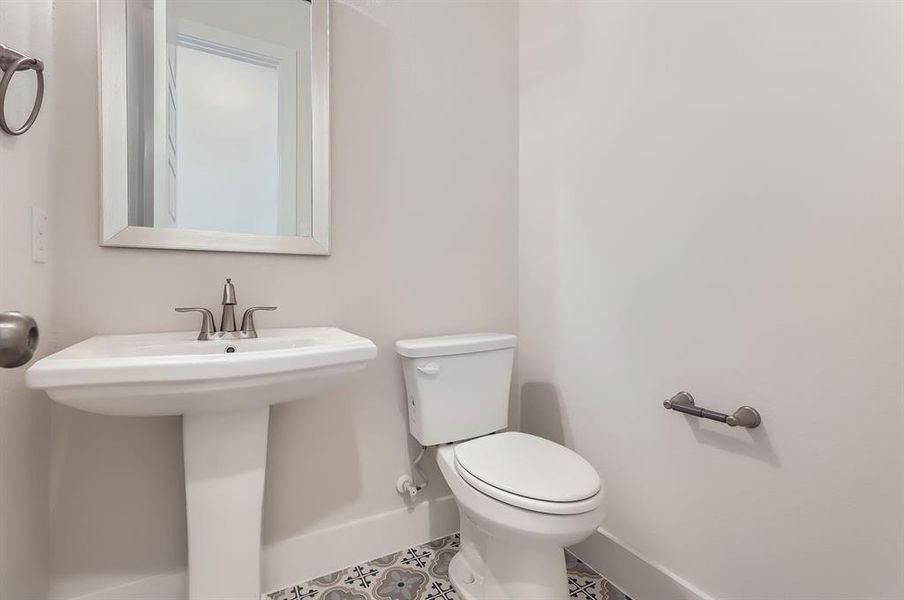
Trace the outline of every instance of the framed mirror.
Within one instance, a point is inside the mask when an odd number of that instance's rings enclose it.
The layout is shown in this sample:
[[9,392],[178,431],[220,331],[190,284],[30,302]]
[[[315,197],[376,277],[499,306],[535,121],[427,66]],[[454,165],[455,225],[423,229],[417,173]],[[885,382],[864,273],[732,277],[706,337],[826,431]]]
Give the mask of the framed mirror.
[[330,254],[329,131],[329,0],[102,0],[98,2],[99,34],[101,174],[101,246],[298,254]]

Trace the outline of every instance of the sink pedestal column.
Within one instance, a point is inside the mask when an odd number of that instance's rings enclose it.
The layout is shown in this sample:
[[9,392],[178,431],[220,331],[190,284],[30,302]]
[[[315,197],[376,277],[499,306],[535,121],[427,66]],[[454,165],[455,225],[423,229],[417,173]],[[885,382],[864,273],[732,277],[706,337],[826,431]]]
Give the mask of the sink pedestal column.
[[183,416],[183,435],[188,537],[188,572],[190,600],[258,600],[261,596],[260,566],[262,505],[266,463],[269,417],[269,407],[230,412],[189,414]]

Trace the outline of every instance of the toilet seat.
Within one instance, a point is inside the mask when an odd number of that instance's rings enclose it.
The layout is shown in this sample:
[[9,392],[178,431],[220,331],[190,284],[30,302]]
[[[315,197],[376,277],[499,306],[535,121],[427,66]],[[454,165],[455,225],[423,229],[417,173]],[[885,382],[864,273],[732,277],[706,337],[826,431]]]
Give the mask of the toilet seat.
[[568,448],[542,438],[518,432],[506,432],[474,439],[455,445],[455,466],[458,473],[471,487],[503,503],[533,511],[549,514],[578,514],[592,511],[601,504],[603,496],[599,475],[590,463]]

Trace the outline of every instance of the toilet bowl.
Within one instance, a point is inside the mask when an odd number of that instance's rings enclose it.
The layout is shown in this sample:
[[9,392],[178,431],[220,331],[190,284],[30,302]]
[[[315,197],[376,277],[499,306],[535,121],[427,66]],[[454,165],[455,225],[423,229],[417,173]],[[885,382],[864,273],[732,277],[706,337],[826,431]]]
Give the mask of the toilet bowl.
[[[569,598],[563,548],[585,539],[601,524],[604,515],[602,490],[597,483],[597,490],[585,498],[573,501],[550,501],[527,497],[496,486],[496,482],[479,480],[483,485],[476,487],[462,473],[469,473],[456,458],[456,450],[477,440],[439,447],[437,451],[437,461],[460,509],[461,531],[461,551],[453,558],[449,571],[452,584],[464,600],[514,599],[529,600],[563,600]],[[504,444],[506,437],[521,436],[555,446],[552,442],[519,433],[496,434]]]
[[462,600],[566,600],[568,595],[564,548],[587,538],[603,520],[603,488],[595,468],[573,451],[551,441],[523,433],[502,431],[507,427],[509,394],[516,336],[506,334],[478,333],[398,341],[395,349],[401,355],[408,399],[409,432],[425,447],[436,446],[436,460],[461,512],[461,548],[448,567],[451,581]]

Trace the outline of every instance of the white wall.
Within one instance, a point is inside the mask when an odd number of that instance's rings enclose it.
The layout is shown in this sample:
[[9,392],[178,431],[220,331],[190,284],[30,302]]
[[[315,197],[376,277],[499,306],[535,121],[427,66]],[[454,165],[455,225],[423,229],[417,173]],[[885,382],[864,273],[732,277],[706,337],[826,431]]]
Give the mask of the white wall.
[[[218,305],[224,277],[233,277],[241,306],[271,304],[281,307],[260,320],[258,326],[335,325],[374,339],[379,348],[379,357],[352,383],[327,394],[272,410],[263,543],[270,545],[329,526],[405,506],[393,486],[415,452],[408,439],[403,380],[392,342],[401,337],[485,329],[512,331],[516,325],[517,97],[517,16],[513,3],[409,2],[336,2],[332,4],[333,256],[323,258],[99,248],[97,244],[98,181],[95,26],[93,1],[58,2],[55,10],[60,58],[52,83],[65,92],[67,116],[56,128],[66,163],[59,176],[60,193],[54,254],[56,319],[61,347],[98,333],[191,329],[196,320],[171,311],[175,305]],[[53,548],[51,597],[65,598],[185,567],[185,547],[180,418],[107,418],[54,406],[51,491]],[[435,472],[427,497],[447,493]]]
[[[685,2],[663,3],[523,2],[520,11],[520,357],[523,427],[566,442],[593,462],[606,481],[608,512],[604,529],[710,595],[724,600],[887,599],[904,597],[902,498],[902,245],[904,9],[901,3]],[[764,426],[749,432],[664,411],[662,401],[683,388],[693,393],[701,406],[727,411],[747,403],[762,411]]]
[[[0,369],[0,596],[3,600],[38,599],[46,596],[49,552],[48,501],[49,437],[50,425],[49,402],[43,394],[29,391],[24,387],[23,368],[12,370]],[[0,311],[21,310],[37,318],[42,338],[38,355],[44,355],[53,345],[53,326],[51,310],[52,265],[31,263],[31,207],[36,206],[49,210],[54,194],[54,179],[47,174],[54,164],[53,134],[59,105],[55,88],[48,86],[43,109],[35,126],[23,136],[15,137],[0,133]],[[51,1],[0,0],[0,43],[43,59],[49,74],[55,71]],[[30,111],[35,91],[35,79],[32,74],[18,73],[10,85],[6,108],[10,125],[19,126]]]

